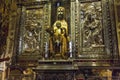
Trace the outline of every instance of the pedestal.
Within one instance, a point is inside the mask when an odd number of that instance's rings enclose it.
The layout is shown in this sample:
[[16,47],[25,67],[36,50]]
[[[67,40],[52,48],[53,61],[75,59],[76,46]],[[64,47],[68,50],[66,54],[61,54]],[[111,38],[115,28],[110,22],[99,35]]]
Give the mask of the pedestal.
[[35,80],[74,80],[75,76],[73,75],[75,75],[75,71],[78,70],[78,67],[74,65],[72,60],[39,60],[39,66],[37,66],[37,67],[33,69],[37,74],[37,79]]

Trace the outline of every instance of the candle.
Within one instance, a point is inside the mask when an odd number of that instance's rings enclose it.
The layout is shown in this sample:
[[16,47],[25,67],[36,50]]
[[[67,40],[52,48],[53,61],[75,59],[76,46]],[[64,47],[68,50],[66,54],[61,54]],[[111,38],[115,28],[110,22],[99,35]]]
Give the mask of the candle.
[[69,52],[72,52],[72,41],[70,41],[69,44],[69,50],[70,48]]
[[70,57],[72,57],[72,41],[69,42],[69,47]]
[[48,56],[48,43],[46,41],[45,46],[45,58],[49,57]]

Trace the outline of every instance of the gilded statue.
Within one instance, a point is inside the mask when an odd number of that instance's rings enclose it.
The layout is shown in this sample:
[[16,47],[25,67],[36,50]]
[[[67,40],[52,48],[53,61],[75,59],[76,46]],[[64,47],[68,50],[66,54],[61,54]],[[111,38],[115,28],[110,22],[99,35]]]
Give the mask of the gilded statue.
[[57,10],[57,19],[54,23],[52,27],[53,28],[48,28],[47,31],[48,32],[50,33],[49,47],[50,53],[51,53],[55,56],[59,54],[62,58],[63,58],[67,57],[64,55],[67,54],[67,50],[68,38],[68,25],[65,19],[65,8],[63,7],[58,7]]

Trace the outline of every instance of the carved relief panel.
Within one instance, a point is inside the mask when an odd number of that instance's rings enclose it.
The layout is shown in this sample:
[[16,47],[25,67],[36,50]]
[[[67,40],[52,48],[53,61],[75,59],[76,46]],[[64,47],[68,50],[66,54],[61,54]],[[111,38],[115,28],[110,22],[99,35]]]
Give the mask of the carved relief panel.
[[87,51],[88,47],[90,51],[94,48],[92,47],[98,46],[102,46],[103,44],[103,38],[102,34],[103,36],[102,28],[103,30],[102,21],[102,15],[101,6],[101,2],[99,1],[100,2],[96,2],[84,3],[80,4],[81,9],[81,13],[79,14],[81,14],[80,19],[81,17],[81,26],[82,24],[81,28],[82,27],[81,29],[83,38],[82,39],[83,44],[82,42],[83,50],[83,51]]
[[44,44],[46,40],[46,36],[47,36],[45,32],[46,26],[50,25],[49,24],[49,19],[50,21],[48,13],[49,11],[49,7],[48,9],[49,4],[46,3],[48,2],[42,2],[44,3],[40,2],[42,3],[25,4],[21,7],[22,9],[21,23],[20,30],[19,50],[19,54],[24,54],[22,55],[26,54],[30,55],[31,54],[37,54],[38,56],[38,53],[41,59],[44,55],[43,56],[44,51],[45,47],[44,49]]
[[[103,58],[105,54],[107,57],[105,58],[107,58],[113,53],[111,53],[109,48],[111,43],[109,43],[109,40],[111,36],[107,36],[112,32],[106,31],[110,29],[111,29],[111,25],[110,25],[111,23],[109,19],[110,17],[109,12],[109,1],[99,0],[79,0],[78,6],[79,8],[78,7],[79,18],[78,22],[79,28],[78,27],[79,31],[80,38],[79,41],[79,50],[78,54],[79,53],[77,57],[84,58]],[[107,16],[108,14],[109,16]]]
[[26,52],[32,52],[36,51],[40,49],[41,40],[42,34],[43,20],[42,22],[43,18],[43,14],[44,16],[43,11],[43,9],[33,9],[31,10],[26,10],[25,14],[26,14],[25,24],[24,28],[23,39],[23,51]]

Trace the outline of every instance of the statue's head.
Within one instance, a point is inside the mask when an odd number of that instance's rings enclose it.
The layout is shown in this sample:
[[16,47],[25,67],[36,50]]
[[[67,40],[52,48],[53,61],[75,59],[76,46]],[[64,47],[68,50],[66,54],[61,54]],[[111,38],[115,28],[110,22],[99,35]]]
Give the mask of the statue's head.
[[58,20],[63,20],[65,16],[65,8],[63,7],[58,7],[57,10],[57,16]]
[[59,22],[57,22],[56,25],[57,28],[60,28],[61,27],[61,23]]

